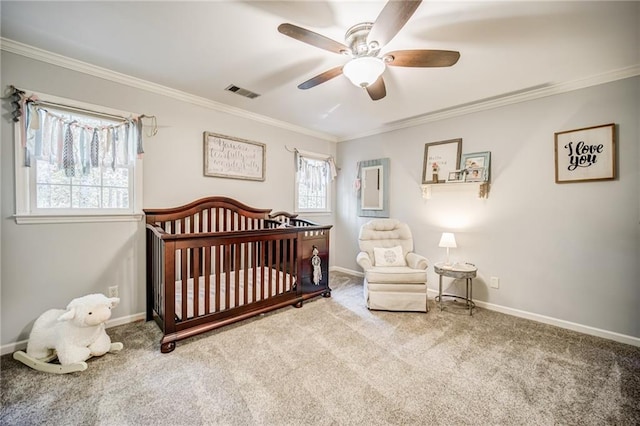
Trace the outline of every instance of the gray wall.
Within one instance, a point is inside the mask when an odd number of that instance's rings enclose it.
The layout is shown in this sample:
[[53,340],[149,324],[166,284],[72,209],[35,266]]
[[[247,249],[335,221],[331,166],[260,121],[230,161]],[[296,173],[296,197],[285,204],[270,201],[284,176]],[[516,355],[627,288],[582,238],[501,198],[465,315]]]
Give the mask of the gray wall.
[[[445,250],[437,247],[442,231],[454,231],[459,247],[451,251],[451,259],[476,263],[480,278],[474,283],[474,297],[487,303],[635,337],[640,337],[640,174],[639,126],[640,78],[636,77],[607,84],[457,117],[338,144],[338,159],[343,171],[338,180],[337,240],[334,255],[339,267],[360,271],[356,263],[358,229],[367,219],[357,217],[355,179],[357,161],[390,157],[391,216],[408,222],[414,234],[416,250],[434,262],[444,260]],[[554,132],[610,123],[618,124],[618,178],[614,181],[561,184],[554,183]],[[488,199],[479,199],[473,191],[434,192],[432,199],[422,199],[420,186],[425,143],[462,137],[462,152],[492,151],[492,182]],[[430,267],[428,286],[437,290],[437,276]],[[500,278],[500,289],[491,289],[488,284],[491,276]]]
[[[159,127],[158,135],[146,140],[144,162],[144,207],[169,207],[184,204],[198,198],[211,195],[226,195],[255,207],[292,211],[294,203],[294,158],[284,147],[335,155],[335,143],[192,104],[2,51],[1,61],[1,87],[12,85],[34,91],[127,111],[157,116]],[[47,309],[64,307],[71,299],[93,292],[107,293],[107,286],[118,284],[122,303],[113,311],[113,318],[124,320],[145,311],[144,226],[142,222],[17,225],[12,217],[15,212],[13,127],[9,118],[9,101],[2,102],[1,182],[1,265],[1,344],[5,345],[26,339],[35,318]],[[203,177],[203,131],[209,131],[266,143],[266,180],[262,182]],[[333,215],[307,216],[323,224],[333,223]]]
[[[365,219],[356,217],[356,193],[353,186],[359,160],[390,157],[391,215],[408,222],[414,232],[417,251],[438,262],[445,254],[437,246],[441,231],[455,231],[459,248],[452,250],[452,259],[475,262],[480,270],[473,295],[480,301],[640,338],[640,292],[637,285],[640,274],[640,151],[639,147],[640,81],[639,77],[337,144],[339,172],[335,215],[315,217],[320,223],[333,223],[331,261],[334,266],[359,271],[355,262],[358,229]],[[144,207],[176,206],[206,195],[227,195],[257,207],[291,210],[293,205],[293,158],[284,145],[331,155],[337,151],[334,143],[238,117],[5,52],[1,55],[1,86],[11,85],[109,107],[158,116],[159,135],[146,141],[144,164]],[[16,225],[13,219],[14,207],[13,132],[5,100],[2,104],[1,185],[1,344],[7,346],[27,338],[33,320],[46,309],[65,306],[70,299],[92,292],[106,292],[109,285],[118,284],[123,302],[114,312],[114,318],[125,320],[144,311],[144,235],[142,223]],[[555,185],[554,181],[553,132],[613,122],[618,124],[619,176],[615,181]],[[488,200],[478,199],[473,192],[438,192],[429,201],[422,198],[420,187],[424,143],[463,137],[463,152],[492,151],[492,185]],[[212,131],[267,143],[267,179],[264,183],[202,177],[202,131]],[[497,290],[487,288],[490,276],[500,277],[501,287]],[[435,290],[437,279],[430,268],[429,287]]]

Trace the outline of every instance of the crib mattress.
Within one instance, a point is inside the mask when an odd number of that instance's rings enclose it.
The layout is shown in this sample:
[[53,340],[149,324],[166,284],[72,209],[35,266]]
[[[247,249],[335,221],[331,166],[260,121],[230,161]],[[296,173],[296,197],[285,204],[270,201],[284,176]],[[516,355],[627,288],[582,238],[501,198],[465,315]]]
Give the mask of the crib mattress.
[[[294,288],[295,276],[269,267],[261,267],[256,269],[254,275],[254,268],[238,271],[237,276],[235,271],[220,274],[219,293],[216,292],[216,274],[209,275],[209,309],[206,313],[205,298],[206,291],[204,275],[198,278],[198,316],[222,311],[245,305],[289,292]],[[187,318],[194,318],[194,279],[190,277],[187,281]],[[175,311],[177,317],[182,319],[182,297],[183,287],[182,280],[177,280],[175,284]],[[219,305],[216,309],[216,299],[220,300]],[[238,296],[238,303],[236,303],[236,292]],[[229,303],[227,307],[227,290]],[[245,301],[245,285],[247,289]]]

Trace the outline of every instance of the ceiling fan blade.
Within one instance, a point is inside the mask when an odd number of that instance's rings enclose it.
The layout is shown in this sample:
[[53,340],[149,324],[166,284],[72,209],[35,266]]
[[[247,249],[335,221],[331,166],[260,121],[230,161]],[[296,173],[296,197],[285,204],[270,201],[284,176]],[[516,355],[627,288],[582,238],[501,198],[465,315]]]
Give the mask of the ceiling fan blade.
[[366,87],[366,89],[371,99],[375,101],[384,98],[386,95],[386,89],[384,81],[381,75],[376,82]]
[[342,70],[343,66],[339,66],[334,68],[333,68],[322,73],[298,85],[298,88],[304,90],[314,87],[322,83],[326,82],[335,77],[342,74]]
[[367,44],[371,45],[372,42],[377,42],[379,47],[386,45],[399,31],[406,23],[420,5],[423,0],[389,0],[386,4],[373,25],[367,38]]
[[311,45],[328,51],[340,54],[349,53],[351,52],[350,48],[341,43],[304,28],[288,23],[284,23],[278,26],[278,31],[287,36]]
[[413,67],[446,67],[454,65],[460,57],[460,53],[456,51],[442,50],[399,50],[385,54],[385,63],[390,66]]

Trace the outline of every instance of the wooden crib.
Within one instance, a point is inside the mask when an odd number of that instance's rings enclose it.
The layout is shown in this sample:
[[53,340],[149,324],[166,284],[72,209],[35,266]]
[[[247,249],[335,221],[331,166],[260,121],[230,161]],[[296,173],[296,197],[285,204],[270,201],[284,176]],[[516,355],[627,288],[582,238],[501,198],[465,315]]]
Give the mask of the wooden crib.
[[147,320],[155,319],[162,331],[161,352],[166,353],[175,349],[176,341],[202,333],[266,312],[290,305],[301,307],[304,300],[320,295],[329,298],[331,291],[328,284],[329,238],[330,226],[322,226],[283,212],[270,217],[271,210],[253,208],[227,197],[207,197],[179,207],[163,209],[145,209],[147,234]]

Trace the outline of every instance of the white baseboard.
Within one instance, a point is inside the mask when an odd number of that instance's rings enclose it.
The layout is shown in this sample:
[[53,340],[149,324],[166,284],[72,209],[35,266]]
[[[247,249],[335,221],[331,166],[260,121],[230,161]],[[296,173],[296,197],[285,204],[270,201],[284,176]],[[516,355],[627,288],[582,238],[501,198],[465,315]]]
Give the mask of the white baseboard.
[[[589,335],[595,336],[630,345],[640,347],[640,338],[635,337],[559,319],[512,308],[477,300],[474,300],[477,306],[490,310],[555,326]],[[146,317],[145,312],[132,315],[113,319],[107,322],[106,328],[109,328],[137,321],[144,320]],[[20,350],[26,350],[27,340],[16,342],[0,346],[0,355],[5,355]],[[329,271],[334,271],[341,272],[360,277],[364,276],[363,272],[356,271],[341,267],[333,266]],[[428,295],[437,295],[437,290],[428,288]]]
[[359,271],[355,271],[350,269],[345,268],[336,266],[333,266],[329,268],[330,271],[334,271],[341,272],[348,274],[353,275],[360,277],[364,277],[364,273]]
[[[115,318],[108,321],[105,325],[106,329],[146,319],[146,313],[139,313],[137,314]],[[0,349],[0,355],[4,355],[12,353],[19,350],[26,350],[28,339],[4,345]]]
[[[498,312],[547,324],[593,336],[599,337],[634,346],[640,347],[640,338],[614,332],[555,318],[486,302],[477,300],[474,300],[475,304],[479,307]],[[362,277],[364,273],[344,268],[335,266],[330,268],[331,271],[336,271]],[[427,288],[428,295],[436,296],[439,292],[435,289]]]
[[476,300],[474,300],[477,306],[490,310],[547,324],[593,336],[599,337],[634,346],[640,347],[640,338],[597,328],[568,321],[529,312],[490,303]]
[[142,313],[135,314],[123,317],[115,318],[107,321],[106,325],[106,329],[138,321],[142,321],[146,319],[146,313],[142,312]]

